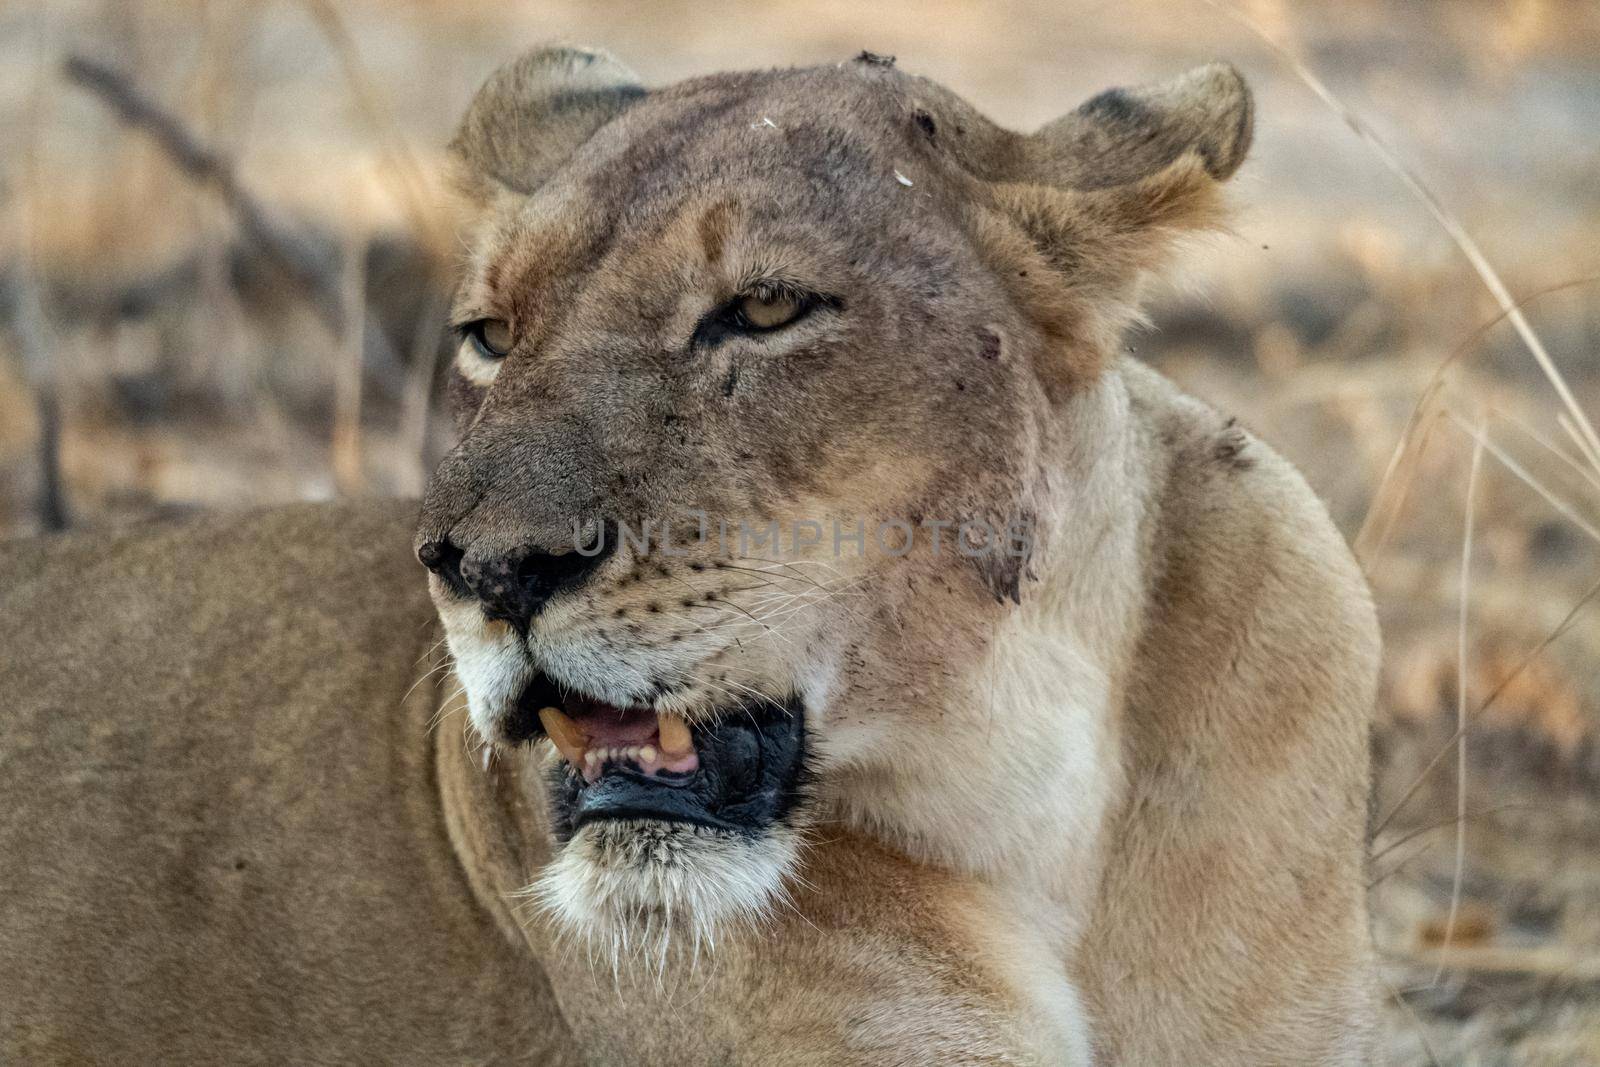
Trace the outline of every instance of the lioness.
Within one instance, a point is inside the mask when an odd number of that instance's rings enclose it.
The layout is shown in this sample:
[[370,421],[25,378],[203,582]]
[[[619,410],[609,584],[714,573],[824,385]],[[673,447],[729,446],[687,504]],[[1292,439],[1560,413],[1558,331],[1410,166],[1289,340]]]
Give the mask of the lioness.
[[1118,351],[1140,284],[1176,237],[1220,222],[1220,191],[1251,139],[1251,98],[1235,71],[1213,65],[1156,88],[1109,91],[1027,137],[999,129],[947,91],[868,53],[840,66],[706,77],[651,92],[603,53],[549,48],[497,72],[471,105],[455,144],[473,225],[456,306],[459,444],[430,482],[414,541],[487,764],[448,726],[426,744],[421,723],[452,710],[400,668],[432,643],[386,547],[395,517],[371,511],[290,511],[176,533],[9,551],[4,565],[8,692],[21,720],[6,751],[0,947],[28,976],[7,982],[3,1048],[106,1055],[253,1046],[266,1058],[664,1057],[686,1062],[1362,1063],[1374,1017],[1362,871],[1367,732],[1379,642],[1365,583],[1321,507],[1292,468],[1249,435]]
[[1119,351],[1141,281],[1179,236],[1220,222],[1220,183],[1237,170],[1251,141],[1252,98],[1234,69],[1214,64],[1155,88],[1107,91],[1029,136],[1000,129],[948,91],[869,53],[834,67],[709,76],[651,92],[606,54],[560,49],[537,52],[495,74],[471,106],[455,143],[474,221],[456,305],[460,441],[429,484],[416,540],[478,733],[505,748],[546,736],[556,850],[534,886],[543,913],[587,952],[658,937],[693,943],[769,907],[814,827],[846,826],[933,868],[983,880],[1036,932],[1030,955],[1008,960],[1025,995],[1064,975],[1048,1001],[1063,1061],[1124,1063],[1361,1062],[1374,1018],[1363,878],[1368,723],[1379,651],[1365,581],[1322,508],[1293,469],[1246,433]]

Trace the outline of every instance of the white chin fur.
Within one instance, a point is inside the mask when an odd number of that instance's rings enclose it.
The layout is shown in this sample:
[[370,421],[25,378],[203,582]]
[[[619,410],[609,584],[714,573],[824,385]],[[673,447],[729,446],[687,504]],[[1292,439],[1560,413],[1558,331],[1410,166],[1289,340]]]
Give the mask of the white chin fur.
[[800,846],[797,832],[785,826],[773,826],[756,838],[696,826],[640,820],[589,823],[578,831],[526,892],[538,909],[553,921],[559,935],[609,963],[614,972],[624,966],[641,966],[659,972],[670,958],[684,952],[696,958],[703,947],[711,952],[723,930],[757,927],[783,897],[785,875],[793,866]]

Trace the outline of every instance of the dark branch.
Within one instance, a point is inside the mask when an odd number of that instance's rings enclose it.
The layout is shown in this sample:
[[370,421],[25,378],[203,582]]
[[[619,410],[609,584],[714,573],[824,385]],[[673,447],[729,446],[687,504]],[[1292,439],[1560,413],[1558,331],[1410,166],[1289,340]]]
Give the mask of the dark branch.
[[121,73],[86,57],[72,54],[64,62],[64,71],[69,80],[92,92],[115,111],[122,123],[149,136],[189,179],[214,190],[236,218],[243,237],[271,260],[311,301],[319,316],[336,332],[343,330],[343,314],[338,296],[339,274],[337,264],[304,240],[274,224],[261,203],[242,186],[230,162],[218,152],[199,141],[180,120],[139,91]]

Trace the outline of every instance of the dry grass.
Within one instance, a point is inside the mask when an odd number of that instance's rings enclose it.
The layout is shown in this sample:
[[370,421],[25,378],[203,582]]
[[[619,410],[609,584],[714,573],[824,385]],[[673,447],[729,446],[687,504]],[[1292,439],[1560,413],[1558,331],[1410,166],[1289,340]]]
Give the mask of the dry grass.
[[[1393,1063],[1600,1064],[1600,608],[1600,443],[1594,431],[1600,279],[1599,6],[1580,0],[1350,0],[1337,6],[1276,0],[1158,0],[852,5],[774,1],[756,16],[730,0],[613,5],[557,0],[542,4],[60,0],[0,5],[0,118],[10,150],[0,162],[0,533],[39,530],[51,496],[78,525],[136,521],[177,509],[345,494],[414,493],[445,437],[433,410],[451,235],[434,206],[440,147],[477,79],[522,43],[556,38],[608,45],[654,82],[718,67],[835,60],[866,46],[947,82],[1014,126],[1036,125],[1106,84],[1154,77],[1221,55],[1249,74],[1260,97],[1258,148],[1241,181],[1239,236],[1193,264],[1192,280],[1162,288],[1140,354],[1244,421],[1299,463],[1357,546],[1378,595],[1388,646],[1376,750],[1374,919],[1393,996]],[[69,52],[108,62],[224,161],[264,218],[326,268],[325,303],[288,281],[230,207],[58,72]],[[38,457],[53,425],[59,426],[57,493]]]

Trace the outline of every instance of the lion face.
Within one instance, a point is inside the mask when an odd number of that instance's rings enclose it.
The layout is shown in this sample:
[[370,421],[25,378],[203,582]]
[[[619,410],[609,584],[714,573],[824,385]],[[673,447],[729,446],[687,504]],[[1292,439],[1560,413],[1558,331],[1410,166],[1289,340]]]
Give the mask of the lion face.
[[[1234,74],[1213,67],[1173,89],[1103,96],[1031,138],[1002,131],[951,94],[869,55],[837,67],[716,76],[646,93],[615,62],[591,52],[539,51],[497,74],[473,102],[456,143],[477,222],[453,314],[462,340],[453,380],[461,440],[430,481],[417,539],[477,731],[497,745],[544,744],[557,855],[538,887],[546,906],[570,928],[611,936],[624,922],[709,933],[719,921],[758,914],[775,896],[804,834],[846,781],[889,794],[893,782],[940,779],[988,709],[976,680],[1071,518],[1072,477],[1051,458],[1073,443],[1072,406],[1093,393],[1106,350],[1132,312],[1131,288],[1158,230],[1205,224],[1212,212],[1212,185],[1236,166],[1248,136],[1248,102]],[[990,752],[980,773],[1027,779],[1053,773],[1051,761]]]

